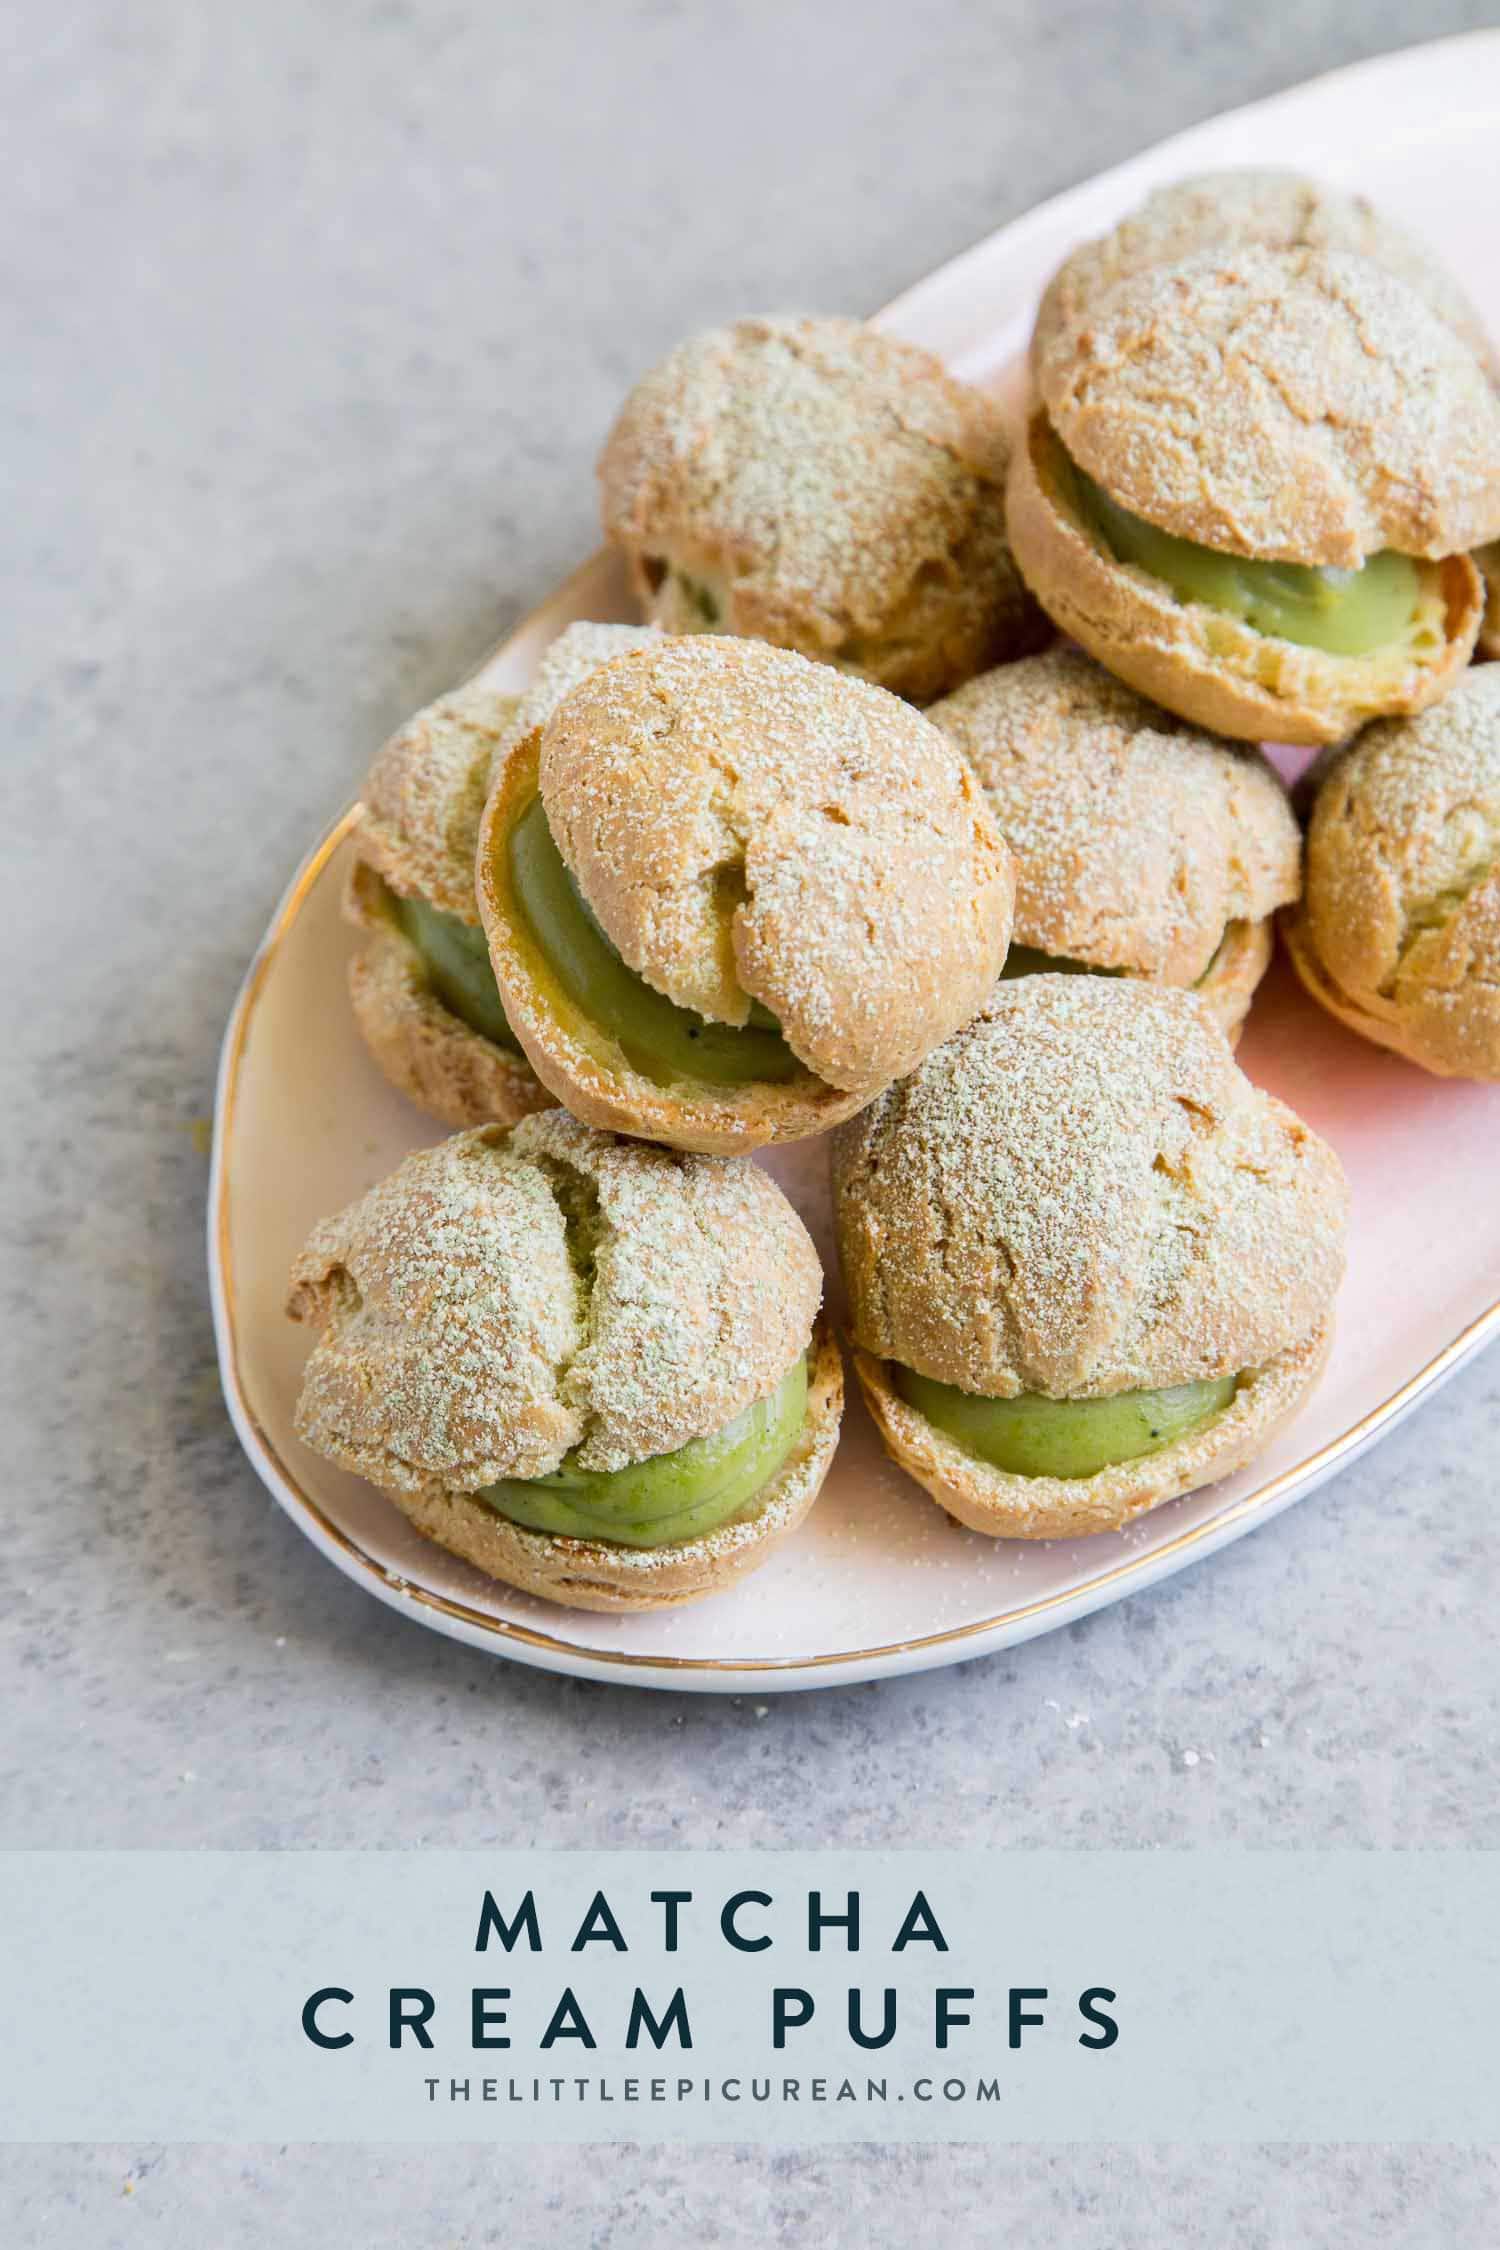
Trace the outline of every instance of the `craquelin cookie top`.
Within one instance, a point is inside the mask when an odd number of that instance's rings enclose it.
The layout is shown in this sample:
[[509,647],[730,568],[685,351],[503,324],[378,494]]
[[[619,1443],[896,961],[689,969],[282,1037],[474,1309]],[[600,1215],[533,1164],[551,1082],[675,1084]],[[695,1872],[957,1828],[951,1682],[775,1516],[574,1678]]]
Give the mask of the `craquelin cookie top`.
[[471,683],[421,710],[382,747],[371,767],[362,792],[363,814],[358,831],[358,849],[400,896],[420,895],[441,910],[477,927],[474,874],[478,830],[496,750],[508,739],[519,708],[516,697]]
[[371,766],[362,792],[363,816],[358,829],[358,849],[400,896],[418,895],[477,928],[474,871],[479,823],[496,758],[520,736],[541,724],[572,687],[609,658],[660,638],[655,628],[587,622],[571,625],[545,650],[532,685],[521,698],[472,682],[422,709],[383,746]]
[[1060,647],[982,675],[928,712],[968,756],[1018,864],[1014,942],[1052,954],[1187,985],[1204,972],[1231,921],[1260,921],[1299,894],[1301,839],[1283,786],[1262,755],[1181,722],[1137,695],[1075,648]]
[[833,1156],[837,1225],[855,1338],[866,1351],[970,1390],[1001,1397],[1029,1390],[1063,1398],[1169,1386],[1258,1367],[1310,1334],[1323,1319],[1341,1273],[1345,1186],[1337,1157],[1280,1102],[1250,1085],[1193,997],[1171,987],[1070,976],[1033,976],[999,987],[984,1014],[837,1134]]
[[[1442,703],[1415,718],[1374,723],[1322,771],[1308,830],[1308,888],[1299,920],[1319,960],[1337,987],[1356,1000],[1367,996],[1396,1015],[1418,998],[1437,997],[1453,1008],[1467,987],[1500,986],[1500,666],[1472,668]],[[1448,1067],[1465,1067],[1460,1024]]]
[[1039,355],[1036,378],[1048,418],[1067,452],[1117,503],[1161,529],[1207,546],[1255,558],[1354,568],[1383,548],[1439,559],[1500,533],[1500,398],[1474,355],[1411,289],[1364,259],[1338,252],[1249,250],[1210,252],[1121,281],[1078,325],[1062,330]]
[[663,636],[658,626],[580,621],[567,626],[543,651],[531,684],[519,701],[509,740],[517,741],[546,722],[558,705],[599,667],[621,655],[660,644]]
[[1009,445],[996,401],[954,380],[930,353],[850,319],[744,319],[684,343],[635,387],[609,437],[599,464],[605,535],[634,554],[649,583],[670,557],[722,580],[728,607],[723,626],[845,664],[921,702],[1003,655],[1017,634],[1034,647],[1039,623],[1010,560],[1002,504]]
[[1428,248],[1380,213],[1363,196],[1349,195],[1288,171],[1244,168],[1191,177],[1154,191],[1143,205],[1103,236],[1080,246],[1064,261],[1043,295],[1032,342],[1037,356],[1064,330],[1086,316],[1111,288],[1149,268],[1176,263],[1199,252],[1236,250],[1254,245],[1271,250],[1316,249],[1353,253],[1384,269],[1419,295],[1485,361],[1493,351],[1484,323],[1459,286]]
[[821,1296],[822,1270],[803,1224],[769,1175],[747,1162],[690,1157],[595,1131],[552,1109],[509,1129],[484,1126],[417,1154],[350,1208],[316,1228],[293,1268],[288,1311],[320,1328],[298,1407],[298,1431],[318,1448],[377,1484],[396,1491],[475,1491],[501,1478],[531,1478],[550,1472],[575,1447],[583,1468],[609,1470],[668,1451],[719,1428],[776,1387],[807,1343]]
[[753,997],[776,1015],[788,1044],[809,1069],[836,1088],[872,1090],[907,1070],[979,1007],[1004,962],[1013,898],[1013,863],[973,776],[950,740],[916,711],[884,691],[788,652],[744,640],[676,638],[600,669],[559,706],[541,737],[540,780],[548,822],[585,899],[628,965],[671,1000],[720,1022],[744,1024]]

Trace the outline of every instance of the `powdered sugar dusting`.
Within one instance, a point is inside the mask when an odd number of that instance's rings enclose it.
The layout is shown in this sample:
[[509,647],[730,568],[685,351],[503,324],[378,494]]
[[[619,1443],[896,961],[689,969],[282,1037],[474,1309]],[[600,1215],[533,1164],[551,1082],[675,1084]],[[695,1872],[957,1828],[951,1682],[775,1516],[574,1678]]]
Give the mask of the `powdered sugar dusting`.
[[1251,1086],[1195,1000],[1172,988],[1043,974],[1000,987],[982,1016],[836,1136],[834,1175],[839,1241],[856,1339],[869,1351],[978,1392],[1084,1396],[1191,1381],[1263,1365],[1321,1324],[1341,1272],[1346,1193],[1337,1157],[1280,1103]]
[[1366,260],[1342,252],[1250,249],[1210,252],[1140,273],[1118,285],[1039,351],[1038,382],[1051,425],[1070,455],[1121,504],[1162,529],[1222,550],[1256,557],[1353,568],[1383,547],[1435,559],[1500,535],[1500,398],[1478,358],[1410,288]]
[[806,1229],[769,1175],[751,1164],[695,1158],[596,1132],[554,1109],[511,1129],[481,1128],[419,1153],[352,1207],[317,1228],[293,1270],[291,1310],[321,1329],[305,1375],[297,1422],[305,1440],[389,1490],[472,1492],[499,1478],[543,1475],[575,1448],[583,1467],[606,1469],[655,1456],[719,1427],[775,1387],[807,1343],[821,1294],[822,1272]]
[[1231,251],[1254,245],[1269,249],[1328,249],[1360,255],[1405,283],[1482,358],[1492,349],[1481,317],[1427,244],[1415,240],[1361,196],[1344,193],[1288,171],[1246,168],[1190,177],[1159,189],[1107,235],[1079,246],[1063,263],[1044,294],[1033,349],[1039,352],[1061,329],[1080,320],[1112,288],[1139,272],[1208,250]]
[[583,621],[568,625],[544,650],[531,683],[519,702],[508,738],[517,741],[545,722],[567,696],[601,666],[619,656],[658,643],[662,637],[657,626]]
[[478,829],[495,754],[509,738],[518,707],[517,698],[471,683],[421,710],[383,746],[371,766],[362,794],[364,813],[358,832],[359,851],[401,896],[419,895],[441,910],[477,927],[479,919],[473,888]]
[[1003,961],[1012,900],[1011,860],[965,762],[942,731],[888,693],[787,652],[745,641],[696,637],[670,641],[599,670],[554,713],[541,743],[541,785],[549,822],[589,904],[629,965],[677,1002],[723,1022],[744,1022],[752,995],[774,1012],[798,1057],[833,1086],[872,1090],[913,1065],[980,1005]]
[[1126,687],[1076,649],[1061,647],[982,675],[928,713],[968,756],[1018,863],[1014,941],[1053,954],[1190,986],[1204,973],[1232,920],[1258,921],[1299,895],[1300,835],[1281,783],[1263,756],[1173,718]]
[[1469,671],[1444,702],[1413,719],[1378,722],[1323,768],[1309,827],[1307,897],[1297,931],[1348,1006],[1368,1018],[1368,1029],[1435,1068],[1475,1076],[1500,1076],[1500,666]]
[[605,532],[638,559],[647,598],[674,599],[662,572],[667,563],[710,576],[728,601],[724,626],[835,660],[918,700],[926,700],[998,656],[1037,644],[1037,621],[1009,556],[1002,493],[1009,451],[1003,419],[993,400],[954,381],[930,353],[846,319],[744,319],[686,342],[637,386],[620,415],[600,464]]

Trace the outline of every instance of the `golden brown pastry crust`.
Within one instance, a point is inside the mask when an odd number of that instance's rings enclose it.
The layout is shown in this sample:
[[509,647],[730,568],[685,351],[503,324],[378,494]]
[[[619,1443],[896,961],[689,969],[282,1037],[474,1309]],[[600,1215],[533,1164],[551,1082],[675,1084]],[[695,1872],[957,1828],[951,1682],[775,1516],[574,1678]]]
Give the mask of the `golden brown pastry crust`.
[[477,929],[473,871],[478,828],[494,756],[514,731],[519,699],[472,683],[420,711],[382,747],[367,776],[353,837],[354,855],[343,899],[345,918],[361,935],[348,967],[350,999],[361,1036],[386,1079],[418,1106],[453,1127],[510,1122],[549,1103],[550,1098],[519,1051],[498,1046],[449,1009],[432,984],[422,952],[399,925],[395,900],[415,896]]
[[634,388],[613,428],[599,464],[604,531],[626,553],[647,612],[678,631],[703,626],[670,574],[670,565],[715,589],[722,630],[775,642],[856,672],[919,703],[940,694],[982,667],[1040,645],[1046,630],[1009,557],[1002,499],[1008,447],[1003,416],[992,398],[954,380],[932,354],[850,319],[745,319],[684,343]]
[[[567,627],[543,650],[530,685],[516,703],[513,722],[504,738],[506,749],[546,722],[562,701],[597,669],[614,658],[659,645],[663,636],[658,626],[577,621]],[[474,852],[470,852],[471,879]]]
[[1294,963],[1312,996],[1349,1027],[1437,1075],[1500,1080],[1500,670],[1487,666],[1471,670],[1442,704],[1419,719],[1373,726],[1320,770],[1309,822],[1306,895],[1284,926]]
[[611,1470],[661,1454],[717,1429],[776,1388],[807,1342],[822,1293],[822,1269],[803,1223],[769,1175],[752,1165],[717,1163],[594,1132],[557,1109],[507,1128],[483,1127],[416,1154],[358,1202],[316,1228],[292,1269],[288,1312],[318,1328],[297,1408],[298,1435],[333,1460],[391,1492],[434,1495],[547,1474],[572,1452],[584,1469]]
[[[504,762],[484,817],[478,867],[479,902],[506,1011],[539,1076],[580,1116],[696,1149],[735,1151],[824,1129],[916,1062],[980,1005],[1004,962],[1013,898],[1013,863],[973,776],[947,736],[888,693],[760,643],[699,637],[619,660],[595,674]],[[721,1022],[745,1023],[753,997],[774,1013],[806,1074],[783,1085],[659,1087],[630,1070],[614,1039],[568,1004],[530,944],[511,891],[505,839],[539,785],[557,844],[598,920],[629,966],[675,1002]]]
[[453,1013],[434,990],[423,955],[395,920],[394,899],[384,878],[368,860],[353,860],[344,897],[344,917],[364,933],[347,969],[351,1004],[362,1038],[387,1080],[423,1110],[453,1127],[512,1122],[554,1101],[521,1053],[500,1047]]
[[509,739],[520,707],[518,698],[472,682],[419,711],[379,751],[365,780],[355,841],[357,852],[399,896],[420,896],[439,910],[475,924],[473,869],[478,827],[496,751]]
[[511,887],[506,840],[521,814],[539,792],[540,731],[515,748],[498,777],[483,819],[479,894],[492,960],[508,1018],[539,1080],[577,1117],[594,1127],[658,1140],[674,1148],[730,1156],[819,1133],[856,1112],[866,1096],[840,1091],[808,1072],[784,1084],[663,1086],[633,1068],[616,1040],[572,1003],[548,972],[530,941]]
[[1086,1478],[1025,1477],[1004,1472],[972,1456],[900,1397],[883,1363],[858,1350],[852,1356],[862,1392],[889,1455],[958,1522],[986,1536],[1023,1539],[1065,1538],[1115,1530],[1167,1501],[1228,1476],[1263,1451],[1274,1433],[1298,1411],[1322,1374],[1332,1341],[1333,1323],[1328,1317],[1313,1333],[1240,1381],[1230,1405],[1206,1426],[1147,1457],[1108,1468]]
[[1240,921],[1231,923],[1209,968],[1191,989],[1233,1047],[1237,1045],[1257,989],[1274,955],[1274,924],[1269,918],[1258,922]]
[[1008,515],[1015,551],[1030,585],[1056,624],[1128,685],[1199,726],[1240,739],[1318,745],[1341,742],[1371,717],[1420,711],[1443,697],[1469,661],[1484,605],[1478,570],[1467,554],[1417,566],[1424,585],[1442,600],[1445,629],[1440,643],[1402,653],[1401,658],[1336,656],[1269,636],[1203,604],[1179,602],[1163,582],[1101,548],[1070,498],[1062,450],[1044,415],[1037,414],[1013,461]]
[[401,928],[394,900],[415,896],[479,930],[473,875],[479,823],[496,758],[523,733],[542,723],[568,692],[602,662],[658,639],[655,628],[584,622],[569,626],[544,652],[530,688],[519,698],[472,682],[416,714],[379,752],[367,778],[354,837],[355,853],[344,897],[345,917],[363,936],[348,965],[351,1000],[360,1033],[386,1078],[417,1105],[453,1127],[510,1122],[551,1104],[552,1099],[520,1051],[494,1043],[452,1011],[433,986],[422,951]]
[[1064,261],[1043,295],[1032,342],[1033,358],[1054,347],[1060,332],[1079,323],[1111,289],[1140,272],[1206,251],[1232,252],[1252,245],[1271,250],[1310,249],[1354,253],[1411,287],[1483,362],[1492,362],[1493,344],[1477,311],[1431,249],[1381,214],[1363,196],[1349,195],[1289,171],[1249,167],[1198,175],[1161,187],[1106,235],[1081,245]]
[[799,1526],[818,1495],[836,1450],[842,1412],[843,1376],[837,1344],[820,1318],[810,1348],[807,1416],[794,1449],[758,1497],[755,1514],[674,1546],[640,1549],[545,1534],[514,1524],[469,1495],[455,1491],[391,1492],[389,1496],[421,1532],[494,1579],[567,1607],[598,1612],[640,1611],[681,1604],[722,1590],[766,1561],[771,1550]]
[[1351,569],[1384,548],[1435,561],[1500,536],[1500,397],[1474,353],[1406,286],[1364,259],[1336,252],[1248,250],[1208,253],[1135,274],[1112,289],[1079,324],[1062,329],[1038,355],[1037,386],[1050,426],[1069,456],[1121,506],[1163,530],[1227,553]]
[[1346,1187],[1337,1157],[1288,1108],[1247,1081],[1195,997],[1169,986],[1066,975],[1034,975],[1000,986],[981,1017],[836,1136],[833,1151],[835,1218],[854,1340],[865,1352],[981,1395],[1084,1398],[1223,1377],[1275,1361],[1322,1325],[1342,1273]]
[[1226,1030],[1237,1029],[1271,953],[1267,918],[1301,891],[1301,836],[1284,788],[1264,756],[1178,722],[1073,648],[1061,646],[978,677],[928,712],[968,756],[1018,864],[1013,942],[1055,956],[1198,990]]

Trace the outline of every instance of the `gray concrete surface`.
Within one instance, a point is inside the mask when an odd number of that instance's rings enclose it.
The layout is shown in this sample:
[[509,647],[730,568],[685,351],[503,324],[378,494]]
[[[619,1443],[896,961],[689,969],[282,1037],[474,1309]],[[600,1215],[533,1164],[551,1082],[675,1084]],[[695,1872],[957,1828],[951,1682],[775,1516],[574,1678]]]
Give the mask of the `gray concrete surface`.
[[[899,1683],[753,1705],[590,1688],[515,1670],[417,1631],[342,1582],[277,1514],[237,1452],[217,1399],[199,1233],[215,1045],[240,972],[287,870],[390,725],[461,673],[593,540],[591,457],[625,381],[687,327],[747,306],[868,307],[1034,200],[1206,114],[1358,56],[1495,19],[1482,4],[1123,9],[1106,1],[687,7],[681,4],[136,6],[26,2],[6,66],[13,182],[0,232],[8,316],[0,394],[10,494],[0,535],[7,688],[5,879],[12,933],[3,1040],[3,1411],[11,1511],[4,1548],[0,1840],[10,1845],[953,1842],[1498,1844],[1495,1481],[1500,1359],[1480,1363],[1371,1459],[1273,1527],[1165,1588],[1006,1657]],[[125,2148],[5,2152],[7,2242],[218,2250],[269,2242],[645,2244],[1059,2238],[1070,2244],[1477,2244],[1491,2240],[1496,2178],[1458,2151],[1278,2149],[579,2155]]]

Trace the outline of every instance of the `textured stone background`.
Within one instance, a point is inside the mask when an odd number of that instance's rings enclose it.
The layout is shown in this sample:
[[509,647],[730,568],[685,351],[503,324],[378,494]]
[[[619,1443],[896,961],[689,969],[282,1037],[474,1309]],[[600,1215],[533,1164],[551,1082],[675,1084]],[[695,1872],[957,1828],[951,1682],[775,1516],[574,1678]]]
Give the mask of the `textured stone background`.
[[[22,966],[5,979],[3,1382],[12,1525],[3,1547],[2,1840],[16,1845],[817,1842],[1497,1844],[1494,1467],[1500,1359],[1482,1362],[1348,1478],[1202,1570],[1013,1655],[893,1684],[754,1705],[607,1690],[526,1673],[438,1640],[379,1609],[322,1563],[273,1508],[237,1452],[216,1396],[200,1238],[214,1048],[240,972],[288,868],[391,725],[464,671],[593,542],[591,458],[626,380],[688,327],[750,306],[868,307],[1033,201],[1211,112],[1361,55],[1495,19],[1482,3],[1124,8],[1104,0],[584,5],[28,3],[12,51],[0,419],[15,490],[0,531],[8,657],[6,884]],[[640,2244],[1052,2237],[1085,2244],[1465,2244],[1492,2241],[1495,2175],[1454,2152],[1273,2149],[612,2155],[128,2149],[6,2154],[7,2242],[222,2250],[274,2241]]]

